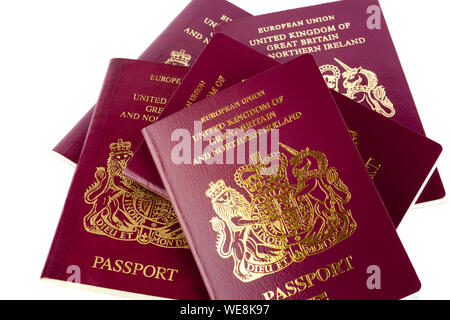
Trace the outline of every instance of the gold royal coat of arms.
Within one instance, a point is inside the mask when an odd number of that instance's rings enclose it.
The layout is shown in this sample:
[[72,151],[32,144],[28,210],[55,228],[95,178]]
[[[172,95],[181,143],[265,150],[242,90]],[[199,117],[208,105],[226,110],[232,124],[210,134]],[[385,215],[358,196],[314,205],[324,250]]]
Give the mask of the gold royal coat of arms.
[[328,64],[320,66],[320,70],[329,88],[341,93],[349,98],[368,105],[374,111],[386,117],[391,118],[396,115],[396,108],[387,95],[385,87],[379,84],[378,76],[372,71],[361,67],[351,67],[336,58],[334,59],[343,70],[343,73],[337,65]]
[[[251,164],[242,166],[235,173],[234,182],[247,193],[247,197],[221,180],[211,182],[204,195],[210,198],[216,216],[211,219],[212,228],[217,234],[216,250],[219,256],[225,259],[232,258],[234,262],[233,274],[242,282],[250,282],[283,269],[294,263],[302,262],[310,256],[320,254],[349,237],[355,232],[357,225],[346,205],[351,201],[351,194],[348,188],[339,177],[337,170],[329,166],[327,156],[320,152],[306,149],[299,152],[287,146],[280,144],[290,157],[281,152],[271,154],[262,159],[259,153],[253,154]],[[268,164],[277,159],[278,166],[273,174],[267,174]]]
[[172,206],[170,202],[140,186],[122,175],[123,171],[132,157],[131,144],[120,139],[116,142],[110,144],[110,152],[107,162],[107,167],[98,167],[94,175],[95,180],[87,189],[84,195],[84,202],[92,207],[83,219],[84,227],[88,232],[123,241],[136,241],[142,244],[150,244],[167,248],[189,248]]

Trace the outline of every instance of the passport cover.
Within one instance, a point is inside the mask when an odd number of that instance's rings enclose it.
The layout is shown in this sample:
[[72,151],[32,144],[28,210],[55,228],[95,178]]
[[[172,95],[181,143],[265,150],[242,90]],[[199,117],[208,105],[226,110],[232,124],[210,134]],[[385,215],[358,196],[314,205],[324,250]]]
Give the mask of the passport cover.
[[[220,23],[230,21],[234,18],[238,18],[248,16],[248,13],[227,1],[223,0],[193,0],[189,4],[150,46],[146,50],[138,59],[140,60],[187,66],[192,65],[195,61],[212,36],[213,27]],[[85,140],[91,117],[94,112],[92,108],[61,141],[53,150],[75,164],[77,163]]]
[[169,83],[152,80],[162,76],[181,79],[187,71],[186,67],[115,58],[111,63],[95,110],[84,147],[69,192],[57,230],[41,278],[65,281],[71,279],[69,271],[78,269],[80,277],[77,282],[86,285],[160,297],[180,299],[206,299],[208,296],[189,249],[173,208],[168,200],[164,199],[123,177],[122,173],[141,138],[140,130],[155,119],[177,87],[177,83]]
[[337,92],[332,90],[332,94],[362,158],[371,177],[395,227],[398,227],[407,212],[415,202],[436,168],[436,164],[442,152],[442,146],[422,135],[404,126],[368,109],[351,99]]
[[[420,283],[350,135],[318,68],[311,55],[305,55],[221,92],[144,129],[143,133],[178,216],[211,298],[216,299],[400,299],[415,292],[420,288]],[[279,130],[279,151],[251,153],[251,161],[244,164],[216,164],[229,152],[260,139],[260,134],[248,134],[223,143],[224,133],[229,137],[240,126],[254,129]],[[382,279],[381,290],[371,290],[370,275],[373,269],[380,270]]]
[[[354,101],[335,91],[332,91],[337,105],[353,137],[360,153],[395,226],[397,227],[408,210],[417,198],[418,194],[433,169],[442,150],[441,146],[433,141],[383,116],[373,112]],[[196,63],[190,70],[170,100],[159,119],[163,118],[206,98],[212,93],[216,93],[218,89],[222,90],[277,65],[276,61],[223,34],[216,34]],[[123,175],[164,197],[168,196],[153,160],[146,145],[141,144],[125,170]]]
[[[374,0],[346,0],[331,3],[245,18],[218,26],[214,31],[224,33],[281,62],[288,61],[296,56],[307,53],[312,54],[318,63],[329,87],[361,103],[371,109],[424,135],[424,130],[406,79],[378,1]],[[418,201],[420,203],[439,200],[445,197],[445,191],[439,175],[436,170]]]

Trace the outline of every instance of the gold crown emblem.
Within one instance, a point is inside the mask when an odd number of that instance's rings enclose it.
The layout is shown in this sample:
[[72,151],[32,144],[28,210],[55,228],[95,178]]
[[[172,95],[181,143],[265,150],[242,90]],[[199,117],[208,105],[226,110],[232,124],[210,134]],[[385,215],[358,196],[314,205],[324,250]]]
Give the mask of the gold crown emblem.
[[322,65],[324,66],[320,66],[320,68],[319,68],[322,74],[327,72],[331,72],[334,78],[339,79],[341,75],[339,68],[333,65]]
[[[259,153],[251,155],[251,164],[240,167],[234,174],[234,179],[237,185],[243,188],[251,195],[256,192],[263,192],[263,189],[266,185],[276,183],[274,182],[281,183],[285,182],[288,163],[286,156],[277,152],[269,155],[263,159]],[[274,165],[274,160],[278,161]]]
[[327,85],[330,89],[339,90],[339,80],[341,77],[341,73],[338,67],[337,67],[333,65],[324,65],[320,67],[320,70]]
[[185,66],[189,66],[189,63],[192,58],[192,56],[186,53],[183,49],[179,51],[172,51],[171,54],[171,58],[169,58],[166,62],[166,64],[171,64]]
[[117,143],[112,143],[110,144],[110,148],[111,152],[116,153],[127,152],[131,151],[131,143],[129,142],[125,142],[121,139],[119,139]]
[[211,182],[209,185],[209,189],[205,192],[206,196],[212,199],[213,201],[218,199],[227,189],[227,187],[224,181],[223,180],[219,180],[215,183]]

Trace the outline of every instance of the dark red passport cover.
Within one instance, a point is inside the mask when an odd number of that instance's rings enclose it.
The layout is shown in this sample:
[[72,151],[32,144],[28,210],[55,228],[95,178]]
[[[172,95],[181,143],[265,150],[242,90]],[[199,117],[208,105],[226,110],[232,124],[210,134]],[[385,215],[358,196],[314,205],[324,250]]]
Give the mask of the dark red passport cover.
[[134,60],[114,59],[110,64],[100,96],[96,106],[87,137],[69,192],[57,230],[42,274],[43,278],[75,281],[71,273],[76,267],[80,272],[80,284],[154,296],[179,299],[204,299],[208,296],[189,249],[173,208],[168,200],[164,199],[123,177],[122,173],[141,139],[140,130],[157,116],[177,87],[176,83],[168,83],[151,80],[153,76],[163,76],[181,79],[189,68]]
[[[232,20],[230,19],[249,16],[248,13],[229,2],[224,0],[192,0],[189,4],[150,46],[146,50],[139,58],[139,60],[189,66],[193,64],[203,49],[212,37],[213,27],[220,23]],[[85,140],[90,120],[94,111],[93,107],[61,141],[54,149],[56,153],[60,154],[75,164],[77,163]]]
[[[241,19],[218,26],[214,31],[225,33],[267,55],[284,62],[304,53],[311,53],[317,61],[329,87],[361,103],[371,109],[404,125],[421,134],[425,133],[405,76],[378,1],[374,0],[345,0],[331,3]],[[420,203],[439,200],[445,197],[445,191],[437,170],[427,185],[418,201]]]
[[[354,137],[360,153],[395,226],[397,227],[408,210],[417,198],[419,192],[433,169],[442,149],[440,145],[422,135],[376,113],[372,112],[358,103],[333,90],[333,95],[346,124]],[[190,70],[166,106],[160,118],[170,115],[189,106],[193,102],[203,100],[212,92],[216,92],[217,87],[222,90],[279,64],[276,61],[223,34],[216,34],[197,62]],[[146,145],[141,145],[136,152],[124,172],[125,176],[166,198],[168,195]]]
[[369,173],[372,178],[395,227],[398,227],[407,212],[417,199],[433,173],[442,150],[441,145],[410,129],[379,114],[375,113],[349,98],[332,90],[332,94],[356,145]]
[[[143,129],[143,133],[178,216],[211,298],[219,299],[400,299],[419,290],[420,283],[390,220],[388,215],[333,99],[312,56],[306,55],[247,80]],[[220,165],[192,161],[204,159],[217,147],[215,155],[221,155],[219,144],[210,141],[220,141],[220,133],[243,125],[255,129],[279,129],[279,151],[266,155],[254,153],[250,163]],[[381,290],[371,290],[370,274],[379,269],[383,280]],[[203,121],[201,134],[194,133],[194,121]],[[173,155],[183,156],[185,161],[198,164],[175,164],[179,159]],[[271,161],[278,160],[277,170],[267,171]],[[201,156],[196,155],[195,148],[203,147]],[[193,149],[193,141],[204,141]],[[226,140],[226,146],[233,146],[232,141]]]

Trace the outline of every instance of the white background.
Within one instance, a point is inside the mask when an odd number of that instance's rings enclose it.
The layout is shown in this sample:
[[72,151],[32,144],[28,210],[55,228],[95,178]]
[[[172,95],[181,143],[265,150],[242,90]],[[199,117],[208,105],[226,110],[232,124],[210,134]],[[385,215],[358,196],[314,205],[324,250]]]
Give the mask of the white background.
[[[186,6],[189,0],[143,1],[135,0],[21,1],[0,1],[0,118],[1,124],[0,189],[0,298],[41,299],[107,299],[115,297],[69,288],[63,288],[41,282],[39,278],[59,219],[74,169],[51,153],[52,148],[96,101],[109,60],[114,57],[137,58],[174,17]],[[448,97],[450,77],[448,24],[450,8],[450,1],[438,0],[380,0],[387,21],[419,110],[425,128],[429,137],[443,144],[445,151],[438,167],[448,190],[450,175],[449,156],[450,146]],[[450,299],[450,278],[448,269],[450,265],[450,219],[449,204],[410,211],[398,231],[422,282],[421,299]],[[230,0],[254,15],[321,3],[321,0]]]

